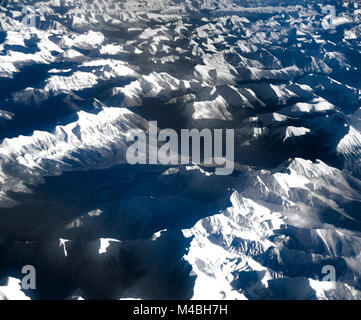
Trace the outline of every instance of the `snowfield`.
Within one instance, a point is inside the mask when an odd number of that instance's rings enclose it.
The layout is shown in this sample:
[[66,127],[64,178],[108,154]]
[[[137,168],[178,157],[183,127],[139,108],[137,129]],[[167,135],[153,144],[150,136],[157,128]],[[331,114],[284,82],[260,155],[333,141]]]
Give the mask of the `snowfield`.
[[[335,7],[334,29],[325,28],[323,5],[313,0],[294,1],[290,0],[212,0],[102,1],[54,0],[30,1],[18,0],[0,8],[0,279],[0,299],[352,299],[361,299],[361,15],[356,1],[327,1]],[[127,137],[132,129],[147,130],[149,121],[157,121],[159,129],[235,129],[235,172],[230,176],[216,176],[214,167],[198,165],[131,165],[126,162]],[[37,290],[21,289],[22,266],[32,264],[37,272]],[[23,5],[32,5],[37,15],[35,27],[23,25]],[[324,267],[335,270],[335,282],[324,281]]]

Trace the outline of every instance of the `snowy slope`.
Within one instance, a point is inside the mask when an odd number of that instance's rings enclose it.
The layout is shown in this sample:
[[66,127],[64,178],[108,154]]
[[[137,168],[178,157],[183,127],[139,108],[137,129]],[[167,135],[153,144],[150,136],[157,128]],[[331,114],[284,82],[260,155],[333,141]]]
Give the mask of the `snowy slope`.
[[[331,1],[336,9],[335,30],[326,30],[322,5],[315,1],[242,1],[224,0],[98,1],[58,0],[20,1],[1,6],[0,68],[0,279],[10,277],[9,285],[0,287],[0,296],[8,298],[107,299],[360,299],[361,210],[360,51],[360,10],[354,1]],[[149,120],[158,121],[159,128],[185,129],[196,128],[235,128],[235,175],[224,177],[216,176],[211,168],[199,166],[131,166],[126,163],[127,136],[131,129],[147,129]],[[21,267],[31,260],[39,272],[37,291],[20,291]],[[36,25],[32,29],[23,24],[22,6],[33,5],[37,15]],[[328,264],[336,268],[337,284],[322,281],[322,268]]]

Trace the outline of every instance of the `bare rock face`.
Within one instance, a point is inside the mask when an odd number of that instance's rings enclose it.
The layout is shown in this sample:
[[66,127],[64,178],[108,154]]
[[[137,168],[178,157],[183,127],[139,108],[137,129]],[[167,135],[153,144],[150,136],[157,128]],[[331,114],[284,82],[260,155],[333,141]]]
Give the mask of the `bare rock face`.
[[[330,17],[318,1],[267,0],[243,1],[224,0],[88,1],[59,0],[27,1],[2,2],[0,28],[0,278],[9,277],[9,283],[0,287],[0,299],[209,299],[360,299],[361,208],[360,53],[360,10],[355,1],[334,1],[335,14]],[[147,130],[149,121],[156,121],[160,129],[235,129],[234,173],[229,176],[217,176],[213,168],[200,165],[129,165],[126,160],[129,132],[134,129]],[[37,272],[37,290],[21,289],[23,265],[33,265]],[[334,270],[335,282],[325,282],[326,270]]]

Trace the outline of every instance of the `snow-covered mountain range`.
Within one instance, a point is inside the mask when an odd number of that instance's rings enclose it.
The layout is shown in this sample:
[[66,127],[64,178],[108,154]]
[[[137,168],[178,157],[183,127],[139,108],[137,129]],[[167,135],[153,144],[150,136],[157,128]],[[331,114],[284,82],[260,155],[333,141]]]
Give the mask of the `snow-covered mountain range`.
[[[21,1],[2,2],[0,27],[0,299],[325,299],[361,299],[361,2],[330,0],[324,4],[311,0],[200,0],[115,1],[111,0],[79,1],[73,0]],[[235,172],[230,176],[216,176],[213,169],[197,165],[177,166],[145,165],[131,166],[126,162],[127,134],[132,129],[146,129],[150,120],[157,122],[160,129],[231,128],[235,130]],[[21,290],[20,282],[23,265],[33,265],[37,272],[37,290]],[[336,283],[323,281],[325,265],[334,267]],[[334,6],[335,16],[322,9],[327,5]]]

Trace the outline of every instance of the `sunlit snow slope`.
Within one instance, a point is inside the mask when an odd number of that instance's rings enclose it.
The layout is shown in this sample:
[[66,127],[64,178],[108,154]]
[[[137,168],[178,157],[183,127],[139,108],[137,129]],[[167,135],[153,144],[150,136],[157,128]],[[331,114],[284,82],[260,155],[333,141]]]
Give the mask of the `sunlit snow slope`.
[[[49,1],[11,1],[1,8],[0,31],[0,299],[250,299],[361,299],[361,4],[357,1],[326,1],[335,8],[334,29],[328,29],[326,14],[320,1],[266,0],[224,0],[90,1],[53,0]],[[129,165],[126,161],[127,135],[133,129],[147,130],[149,120],[156,120],[160,129],[235,128],[235,170],[232,176],[216,176],[212,168],[196,166]],[[37,273],[37,290],[20,290],[23,265],[34,265]],[[23,5],[32,5],[36,13],[36,26],[28,29],[23,22]],[[334,267],[337,282],[324,282],[323,266]]]

